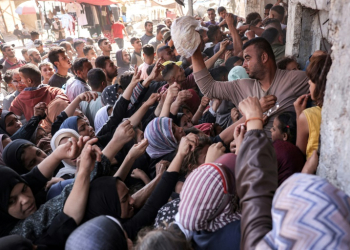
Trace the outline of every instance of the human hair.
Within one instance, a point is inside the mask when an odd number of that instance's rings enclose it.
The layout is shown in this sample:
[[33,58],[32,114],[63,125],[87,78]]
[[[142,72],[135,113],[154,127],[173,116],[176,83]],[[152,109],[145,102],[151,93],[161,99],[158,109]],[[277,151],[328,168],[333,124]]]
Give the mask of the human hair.
[[158,35],[160,31],[161,32],[163,28],[167,27],[166,26],[162,24],[158,24],[157,27],[156,32]]
[[52,63],[48,62],[42,62],[44,63],[40,63],[39,66],[38,65],[40,72],[42,68],[42,67],[47,66],[51,66],[53,69],[53,67]]
[[95,61],[95,65],[97,69],[98,68],[104,69],[106,65],[106,61],[111,59],[110,58],[109,56],[105,56],[101,55],[102,56],[98,56]]
[[163,46],[162,46],[157,49],[157,55],[161,52],[167,49],[169,49],[171,48],[167,45]]
[[219,81],[224,81],[225,79],[225,75],[227,78],[227,76],[229,72],[225,66],[220,66],[209,70],[210,73],[214,80]]
[[25,49],[25,48],[21,50],[22,55],[23,55],[28,52],[28,49]]
[[231,56],[233,57],[228,58],[226,62],[225,61],[225,66],[228,71],[229,71],[233,68],[235,63],[240,60],[243,62],[244,62],[244,59],[240,57],[236,56]]
[[210,25],[208,28],[207,35],[210,42],[214,42],[216,33],[219,29],[220,31],[220,27],[217,25]]
[[285,12],[285,11],[284,7],[280,6],[281,5],[278,5],[274,6],[270,9],[273,11],[275,11],[279,16],[280,14],[281,19],[283,19]]
[[31,79],[35,85],[36,84],[39,85],[41,81],[41,73],[38,67],[32,64],[27,64],[19,68],[19,72],[20,72],[27,78]]
[[246,24],[251,24],[252,21],[258,18],[261,19],[261,17],[259,13],[255,12],[253,12],[249,13],[246,17]]
[[264,20],[263,21],[263,26],[265,27],[270,24],[275,23],[277,24],[275,25],[280,25],[280,21],[278,19],[274,18],[268,18]]
[[215,13],[215,10],[213,8],[209,8],[208,10],[207,8],[207,12],[212,11]]
[[40,35],[39,34],[37,31],[32,31],[31,30],[30,35],[32,38]]
[[296,143],[297,128],[296,117],[296,113],[292,112],[286,112],[279,114],[276,118],[278,119],[279,123],[278,129],[282,132],[280,133],[286,133],[288,138],[287,140],[295,145]]
[[255,18],[257,19],[252,20],[250,24],[253,26],[256,26],[259,22],[263,21],[259,18]]
[[146,28],[147,24],[152,24],[153,26],[153,22],[152,21],[146,20],[144,24],[144,25]]
[[164,67],[164,68],[161,73],[163,77],[165,80],[169,80],[171,77],[171,75],[173,71],[175,68],[176,64],[174,63],[170,63],[165,66]]
[[154,55],[154,48],[153,46],[149,44],[145,44],[143,47],[143,49],[142,49],[144,54],[148,56],[150,56]]
[[325,90],[326,86],[327,79],[327,75],[329,71],[332,64],[332,60],[329,54],[325,55],[320,55],[313,58],[310,63],[306,70],[306,74],[307,76],[316,86],[313,94],[316,99],[316,104],[321,107],[323,106]]
[[71,37],[66,37],[66,39],[65,40],[69,42],[72,41],[73,43],[73,38]]
[[7,70],[5,73],[4,77],[3,78],[6,84],[9,84],[12,80],[14,72],[14,70]]
[[131,81],[134,75],[134,71],[128,71],[124,72],[121,76],[119,82],[120,82],[120,86],[124,91],[127,88]]
[[71,44],[67,41],[64,41],[60,43],[59,46],[63,48],[67,51],[70,45],[71,47]]
[[218,10],[218,14],[219,14],[224,11],[226,11],[226,8],[222,6],[220,6],[219,8],[218,6],[217,12]]
[[141,40],[137,37],[133,37],[130,39],[130,43],[133,44],[138,40]]
[[59,54],[64,54],[66,53],[66,49],[62,47],[52,47],[50,51],[48,57],[50,62],[54,65],[55,62],[59,62]]
[[85,47],[84,45],[83,52],[86,57],[89,51],[94,49],[94,46],[92,45],[86,45]]
[[265,9],[266,9],[270,10],[273,6],[273,4],[269,3],[270,4],[266,4],[264,8]]
[[75,73],[76,75],[77,73],[78,70],[81,71],[83,70],[84,64],[85,62],[89,62],[87,58],[78,58],[74,61],[73,66],[73,70]]
[[134,250],[150,250],[148,249],[157,250],[192,250],[191,243],[187,241],[185,236],[179,228],[175,229],[174,225],[170,225],[165,229],[159,228],[151,230],[150,228],[143,229],[139,234],[138,238],[138,242]]
[[30,56],[35,52],[39,53],[39,51],[38,50],[34,48],[30,48],[28,51],[28,56]]
[[107,40],[107,38],[102,38],[98,40],[98,46],[100,47],[103,42]]
[[155,64],[153,64],[149,66],[146,71],[147,75],[150,75],[152,71],[155,66]]
[[89,38],[86,38],[86,44],[89,45],[93,45],[94,43],[93,39]]
[[282,70],[286,70],[286,69],[288,65],[289,64],[293,62],[296,62],[295,58],[291,57],[286,57],[284,58],[277,63],[277,68]]
[[83,43],[85,43],[85,42],[81,40],[78,40],[74,42],[73,45],[73,46],[76,51],[77,46],[78,46]]
[[88,80],[88,84],[91,86],[92,90],[96,90],[100,88],[103,82],[107,82],[106,77],[106,76],[103,70],[99,68],[95,68],[90,70],[87,75]]
[[187,135],[191,133],[198,135],[202,133],[202,131],[194,127],[190,127],[192,128],[188,128],[184,130],[185,134]]
[[209,137],[204,135],[200,135],[199,137],[198,135],[198,144],[195,148],[193,152],[191,152],[185,156],[182,162],[181,168],[180,170],[180,174],[184,174],[185,175],[191,173],[195,168],[199,166],[198,159],[199,155],[200,155],[202,150],[207,146],[210,146],[212,143]]
[[264,31],[261,36],[261,37],[266,39],[271,45],[274,44],[274,43],[278,37],[279,33],[279,31],[277,29],[273,28],[269,28],[265,30]]
[[268,41],[264,38],[260,37],[257,37],[250,40],[244,44],[242,49],[243,51],[248,47],[254,45],[254,48],[259,52],[258,55],[261,56],[263,52],[267,53],[268,57],[275,62],[275,57],[271,46]]

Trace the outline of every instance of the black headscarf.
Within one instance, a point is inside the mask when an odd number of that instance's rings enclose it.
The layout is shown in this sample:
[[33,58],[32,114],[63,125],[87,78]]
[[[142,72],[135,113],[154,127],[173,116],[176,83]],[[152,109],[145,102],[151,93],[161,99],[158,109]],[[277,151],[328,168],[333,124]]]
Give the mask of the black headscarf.
[[24,238],[24,237],[17,235],[11,235],[9,236],[8,236],[0,238],[0,242],[1,250],[14,250],[12,249],[21,250],[33,250],[33,246],[32,242],[27,239]]
[[8,144],[5,148],[2,155],[3,159],[3,160],[7,166],[14,170],[19,174],[24,174],[29,172],[29,170],[25,169],[21,161],[21,157],[20,152],[21,147],[29,144],[30,145],[35,146],[32,142],[22,139],[16,139]]
[[85,221],[93,218],[103,214],[108,215],[120,219],[121,213],[121,208],[119,198],[117,191],[116,184],[117,178],[108,176],[98,178],[91,182],[88,199],[86,207],[85,217]]
[[5,120],[8,115],[14,114],[14,113],[9,111],[3,110],[1,114],[0,125],[1,128],[7,133],[8,133],[6,130],[6,125]]
[[121,226],[120,222],[115,219],[108,216],[101,215],[101,216],[95,218],[88,221],[75,230],[69,237],[66,243],[65,250],[87,250],[91,249],[98,250],[112,250],[116,249],[121,250],[127,250],[128,248],[127,241],[125,237],[124,232]]
[[1,220],[0,227],[0,237],[7,236],[19,220],[15,218],[8,214],[8,204],[10,196],[12,190],[17,184],[22,183],[26,183],[24,179],[18,174],[10,168],[4,166],[0,166],[0,222]]

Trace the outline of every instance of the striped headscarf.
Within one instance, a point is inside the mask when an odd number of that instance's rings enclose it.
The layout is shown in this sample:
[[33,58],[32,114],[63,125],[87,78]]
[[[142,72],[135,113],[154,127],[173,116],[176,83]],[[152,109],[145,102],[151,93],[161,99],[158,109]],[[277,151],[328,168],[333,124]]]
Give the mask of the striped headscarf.
[[176,150],[178,146],[177,141],[173,133],[172,128],[172,119],[165,117],[156,118],[151,121],[147,126],[144,133],[144,137],[148,140],[149,144],[146,151],[151,158],[154,159],[161,157]]
[[318,176],[298,173],[293,175],[285,181],[277,190],[273,200],[272,209],[273,228],[263,239],[258,245],[256,249],[349,249],[350,243],[350,197],[324,179]]
[[[196,169],[187,177],[180,194],[179,215],[179,223],[186,229],[192,231],[198,231],[205,230],[210,232],[214,232],[236,220],[240,220],[241,216],[238,212],[238,196],[232,196],[232,200],[226,206],[221,213],[211,220],[209,220],[215,213],[220,204],[224,198],[224,187],[223,182],[226,181],[220,173],[213,165],[219,166],[222,168],[226,166],[218,163],[208,164],[205,163]],[[229,193],[235,193],[235,190],[229,190]]]

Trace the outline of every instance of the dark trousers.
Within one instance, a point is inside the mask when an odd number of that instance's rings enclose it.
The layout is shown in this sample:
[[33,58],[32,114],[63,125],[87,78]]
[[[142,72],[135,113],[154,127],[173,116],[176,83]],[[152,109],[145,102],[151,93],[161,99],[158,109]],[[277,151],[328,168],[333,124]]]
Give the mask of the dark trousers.
[[124,40],[121,38],[114,38],[114,39],[117,44],[119,48],[119,49],[123,49],[124,47]]

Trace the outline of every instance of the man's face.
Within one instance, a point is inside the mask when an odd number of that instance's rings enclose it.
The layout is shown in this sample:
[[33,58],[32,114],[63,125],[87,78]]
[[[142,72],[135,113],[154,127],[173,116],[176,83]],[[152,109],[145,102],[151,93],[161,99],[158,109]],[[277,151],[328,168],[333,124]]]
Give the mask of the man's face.
[[59,59],[58,64],[56,61],[55,64],[58,68],[66,69],[70,69],[72,65],[72,64],[67,54],[65,53],[59,53]]
[[219,13],[219,15],[220,17],[225,18],[227,11],[225,10]]
[[264,18],[265,18],[269,17],[270,9],[265,9],[264,12]]
[[172,23],[171,19],[166,19],[165,22],[166,25],[169,29],[171,27]]
[[217,42],[221,42],[223,39],[223,34],[221,30],[219,28],[216,33],[215,39]]
[[7,47],[4,52],[4,55],[7,57],[11,58],[15,57],[15,55],[13,47],[11,46],[12,47]]
[[87,79],[87,75],[89,71],[93,68],[91,63],[90,62],[86,62],[83,64],[83,68],[80,72],[80,70],[77,71],[77,74],[78,76],[86,81]]
[[215,11],[209,11],[207,12],[209,20],[211,21],[215,21],[215,17],[216,17]]
[[92,58],[96,58],[97,56],[96,51],[95,53],[95,49],[90,49],[87,54],[86,57],[87,59],[91,61]]
[[50,79],[53,74],[54,74],[54,70],[52,66],[46,65],[48,66],[42,66],[41,69],[41,73],[44,79]]
[[19,27],[18,25],[15,25],[15,28],[16,30],[20,28]]
[[159,56],[165,61],[176,61],[176,57],[172,49],[170,48],[168,48],[162,51],[161,52]]
[[260,76],[264,71],[264,67],[263,65],[260,57],[257,50],[254,45],[248,47],[243,51],[244,61],[243,66],[245,69],[250,78],[260,80]]
[[112,79],[118,75],[118,71],[116,66],[115,66],[113,61],[111,60],[107,60],[106,63],[104,70],[106,74],[106,76],[110,79]]
[[76,46],[76,49],[77,53],[82,54],[83,54],[83,49],[85,45],[85,42],[82,43]]
[[108,39],[106,41],[105,39],[102,43],[101,42],[100,49],[105,52],[109,52],[112,51],[112,47]]
[[19,73],[15,73],[14,75],[13,73],[12,82],[18,92],[21,92],[23,89],[27,87],[21,80],[21,77]]
[[131,45],[133,46],[135,50],[141,50],[142,48],[142,44],[140,39],[138,39]]
[[186,78],[183,68],[176,65],[174,67],[173,76],[174,82],[176,82],[181,85],[186,79]]
[[43,50],[43,45],[41,45],[38,47],[35,48],[40,52],[44,51]]
[[130,64],[130,55],[128,51],[124,50],[122,52],[123,61],[128,64],[129,62]]
[[23,84],[27,87],[32,87],[32,84],[30,79],[25,77],[22,72],[19,72],[19,73],[21,80],[22,84]]
[[151,23],[147,23],[146,28],[145,26],[146,32],[152,33],[153,31],[153,24]]
[[34,62],[36,64],[41,63],[41,59],[42,60],[40,55],[39,53],[35,51],[36,52],[33,52],[30,56],[31,62]]

